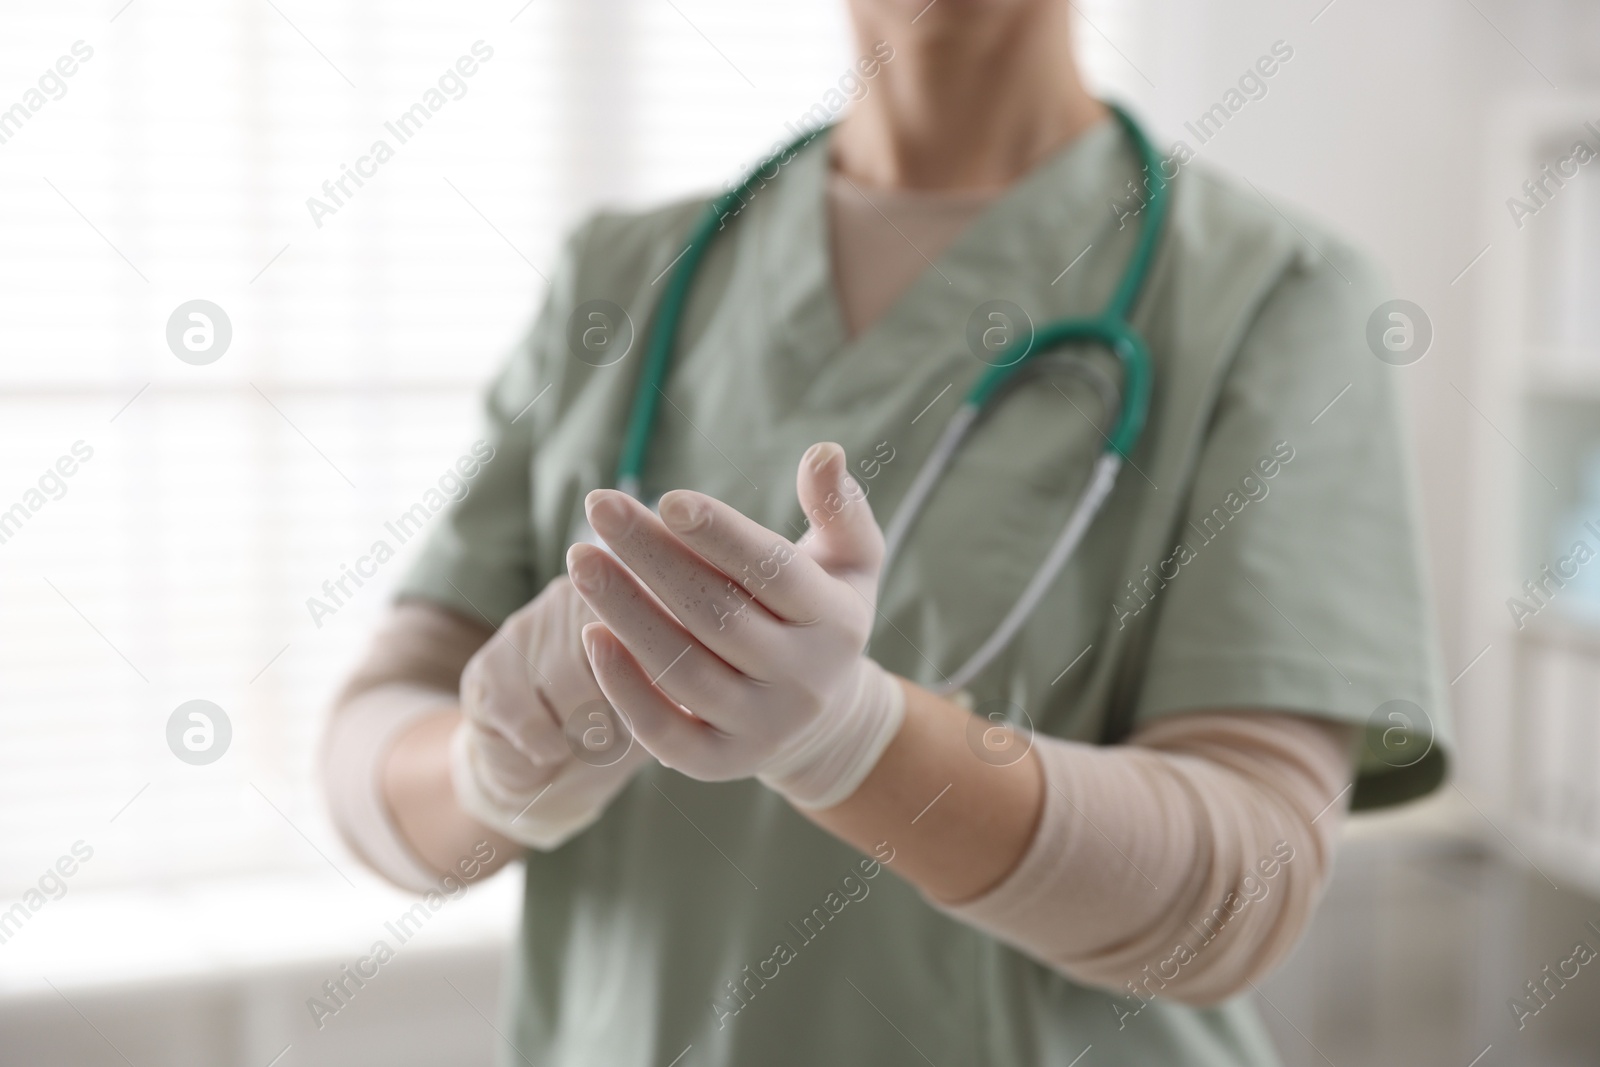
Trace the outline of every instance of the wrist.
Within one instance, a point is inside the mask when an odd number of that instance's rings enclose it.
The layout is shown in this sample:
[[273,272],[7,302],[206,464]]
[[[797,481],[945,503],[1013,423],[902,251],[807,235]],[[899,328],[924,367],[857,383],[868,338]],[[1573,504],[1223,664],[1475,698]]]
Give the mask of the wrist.
[[799,807],[816,811],[831,808],[848,799],[873,770],[903,724],[905,713],[905,691],[899,679],[863,655],[837,699],[774,756],[758,775],[759,780]]
[[383,806],[394,833],[424,873],[425,884],[409,879],[401,882],[385,869],[384,873],[404,887],[418,891],[435,887],[440,874],[452,872],[459,858],[487,834],[500,859],[483,866],[484,876],[499,868],[513,853],[512,843],[464,810],[456,799],[449,767],[449,745],[460,716],[453,706],[445,705],[433,713],[416,718],[390,745],[378,775]]
[[515,839],[511,826],[518,809],[510,804],[509,800],[486,787],[484,773],[471,736],[472,725],[463,719],[457,725],[448,739],[446,765],[452,792],[460,808],[475,820],[503,835]]
[[636,742],[612,763],[594,763],[573,757],[551,766],[537,786],[509,790],[495,780],[483,765],[484,754],[463,722],[450,741],[449,769],[459,807],[485,826],[526,847],[544,851],[553,850],[592,825],[648,759],[648,753]]

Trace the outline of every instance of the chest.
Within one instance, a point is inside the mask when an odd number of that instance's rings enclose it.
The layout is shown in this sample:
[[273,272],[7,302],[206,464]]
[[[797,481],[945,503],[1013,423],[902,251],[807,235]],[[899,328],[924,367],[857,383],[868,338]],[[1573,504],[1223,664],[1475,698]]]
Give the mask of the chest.
[[[958,337],[916,345],[857,346],[809,360],[780,337],[754,337],[733,325],[708,331],[669,375],[651,434],[644,480],[647,497],[686,487],[716,496],[773,530],[797,540],[806,529],[794,488],[796,464],[809,445],[825,439],[840,442],[881,526],[889,523],[981,366]],[[1106,368],[1094,357],[1049,359],[990,407],[957,451],[884,579],[871,654],[889,669],[931,687],[949,676],[990,636],[1032,578],[1077,502],[1105,439],[1116,397],[1106,393]],[[1125,511],[1111,506],[1059,575],[1025,627],[971,687],[974,697],[1029,709],[1029,717],[1071,706],[1077,686],[1051,684],[1090,644],[1107,619],[1126,539],[1114,527],[1129,520]],[[568,412],[535,455],[532,499],[535,540],[555,568],[579,521],[584,493],[609,482],[619,428],[600,413],[625,410],[634,383],[619,375],[611,382],[596,378],[590,388],[616,394]]]

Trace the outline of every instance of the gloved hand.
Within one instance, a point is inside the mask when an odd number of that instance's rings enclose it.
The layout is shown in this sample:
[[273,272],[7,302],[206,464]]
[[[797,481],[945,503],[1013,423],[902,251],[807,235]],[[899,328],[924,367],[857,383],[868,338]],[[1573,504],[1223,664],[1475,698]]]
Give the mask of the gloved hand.
[[598,490],[586,500],[591,525],[617,555],[581,543],[568,550],[568,565],[574,584],[601,621],[583,628],[583,639],[600,687],[631,726],[639,741],[665,765],[706,781],[755,776],[797,804],[816,809],[834,806],[855,791],[898,731],[904,712],[904,692],[895,678],[862,654],[872,627],[884,542],[862,490],[846,473],[843,449],[830,443],[815,445],[802,457],[797,476],[798,497],[812,528],[797,546],[709,496],[689,491],[668,492],[660,501],[660,518],[620,491]]
[[552,849],[592,823],[648,757],[611,710],[594,679],[581,640],[581,629],[595,618],[566,578],[559,578],[506,620],[498,632],[472,657],[462,674],[460,693],[462,721],[452,739],[451,768],[456,795],[465,810],[489,826],[529,847]]

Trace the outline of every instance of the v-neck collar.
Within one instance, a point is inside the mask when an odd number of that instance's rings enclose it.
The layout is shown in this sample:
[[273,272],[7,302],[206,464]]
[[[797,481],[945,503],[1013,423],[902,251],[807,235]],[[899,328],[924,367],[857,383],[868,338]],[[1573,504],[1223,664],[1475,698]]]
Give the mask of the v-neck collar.
[[750,219],[758,296],[775,357],[796,360],[811,373],[818,398],[841,404],[905,375],[907,358],[966,356],[974,376],[981,365],[965,348],[966,321],[979,304],[999,298],[1019,305],[1038,323],[1063,316],[1093,313],[1105,302],[1125,265],[1132,224],[1118,231],[1114,205],[1126,199],[1125,183],[1137,173],[1137,160],[1115,120],[1109,118],[1081,134],[1000,194],[876,321],[855,338],[848,338],[834,283],[827,212],[828,135],[824,134],[795,156],[774,188],[770,210]]

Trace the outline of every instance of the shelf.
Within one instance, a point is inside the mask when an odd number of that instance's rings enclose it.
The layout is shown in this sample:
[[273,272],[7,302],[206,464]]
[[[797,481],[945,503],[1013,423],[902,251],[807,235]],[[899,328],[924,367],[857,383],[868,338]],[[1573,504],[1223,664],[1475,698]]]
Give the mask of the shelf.
[[1516,687],[1514,706],[1512,835],[1520,852],[1546,876],[1578,884],[1590,895],[1600,895],[1600,789],[1600,715],[1593,696],[1600,687],[1600,626],[1579,619],[1551,617],[1536,620],[1518,635]]

